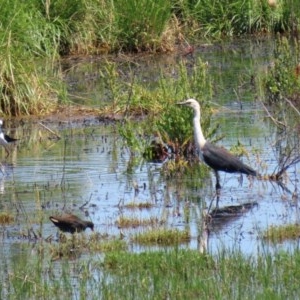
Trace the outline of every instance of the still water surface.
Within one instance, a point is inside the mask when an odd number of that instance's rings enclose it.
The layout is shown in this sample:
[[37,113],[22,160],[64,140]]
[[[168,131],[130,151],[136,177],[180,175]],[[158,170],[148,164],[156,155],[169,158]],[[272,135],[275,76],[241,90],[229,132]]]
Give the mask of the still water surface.
[[[96,231],[104,234],[119,235],[121,231],[115,223],[121,215],[143,219],[156,218],[164,220],[167,227],[190,230],[192,237],[191,242],[182,246],[194,249],[198,248],[198,238],[203,209],[209,207],[216,198],[214,173],[210,172],[201,189],[190,187],[189,180],[194,181],[198,178],[184,178],[181,182],[169,180],[165,181],[161,175],[162,164],[147,163],[140,157],[133,167],[129,151],[124,146],[115,125],[97,124],[93,123],[81,126],[59,126],[53,123],[46,123],[50,128],[58,132],[62,139],[56,140],[49,131],[37,124],[28,123],[17,128],[11,128],[6,132],[20,139],[7,160],[2,152],[4,174],[0,180],[1,210],[13,214],[16,222],[1,227],[2,259],[15,259],[18,254],[22,255],[22,243],[29,243],[30,230],[37,232],[44,238],[57,233],[56,229],[48,220],[49,215],[65,211],[69,211],[94,222]],[[241,77],[250,75],[249,69],[262,69],[268,64],[272,50],[272,42],[254,42],[246,41],[239,44],[228,44],[213,48],[200,47],[194,55],[201,55],[202,59],[208,62],[216,79],[216,91],[214,103],[219,109],[213,116],[213,121],[220,124],[219,133],[226,137],[219,143],[228,148],[241,142],[249,152],[249,157],[244,159],[246,163],[257,169],[264,174],[271,174],[276,169],[280,146],[275,147],[275,143],[280,137],[283,145],[288,137],[280,134],[265,114],[261,107],[249,90],[241,94],[241,98],[237,99],[236,88],[240,84]],[[251,180],[244,176],[221,173],[221,184],[220,207],[252,202],[256,204],[247,212],[211,227],[208,242],[208,251],[213,254],[224,249],[240,249],[244,254],[254,255],[272,248],[261,240],[261,233],[271,225],[294,223],[299,221],[299,209],[295,194],[297,193],[298,165],[288,169],[285,190],[274,182]],[[75,100],[89,98],[91,106],[100,106],[101,100],[99,93],[103,84],[98,74],[102,63],[78,64],[67,75],[66,79],[70,85],[70,90]],[[161,60],[157,58],[135,62],[142,80],[149,82],[156,79],[155,72],[164,65],[169,72],[173,64],[178,63],[178,57]],[[124,208],[125,203],[134,202],[151,202],[155,206],[150,209],[131,210]],[[149,230],[149,228],[122,229],[127,239],[136,232]],[[298,247],[298,241],[286,243],[276,247],[291,248]],[[145,251],[140,245],[130,244],[131,251]],[[137,185],[140,192],[134,191]]]

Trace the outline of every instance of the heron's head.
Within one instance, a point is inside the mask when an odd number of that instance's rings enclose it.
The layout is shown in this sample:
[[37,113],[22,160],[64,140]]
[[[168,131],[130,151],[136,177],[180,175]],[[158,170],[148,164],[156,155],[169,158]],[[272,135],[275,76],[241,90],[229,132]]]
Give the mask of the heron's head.
[[191,99],[188,99],[182,102],[177,103],[177,105],[181,105],[190,107],[194,109],[195,110],[200,110],[200,105],[198,101],[194,99],[190,98]]

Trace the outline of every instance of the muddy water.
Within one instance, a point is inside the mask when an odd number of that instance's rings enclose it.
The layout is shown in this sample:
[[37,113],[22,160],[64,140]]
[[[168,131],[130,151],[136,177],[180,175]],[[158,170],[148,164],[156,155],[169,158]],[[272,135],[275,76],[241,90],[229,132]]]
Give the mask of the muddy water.
[[[215,178],[212,171],[201,185],[194,184],[198,180],[192,176],[185,176],[181,182],[169,180],[165,181],[161,175],[162,164],[147,163],[140,157],[133,163],[128,150],[124,147],[115,125],[96,124],[92,122],[88,124],[60,126],[54,123],[47,123],[48,127],[59,134],[62,139],[57,139],[50,131],[38,124],[26,123],[16,128],[10,128],[10,123],[6,124],[7,133],[21,139],[12,148],[12,153],[7,160],[2,152],[2,174],[0,185],[1,211],[11,213],[16,218],[12,224],[1,226],[2,260],[7,262],[21,255],[27,255],[22,245],[32,245],[36,237],[46,238],[51,235],[55,236],[57,231],[47,218],[52,214],[64,212],[72,212],[95,223],[95,229],[101,233],[118,236],[121,232],[116,223],[119,217],[125,216],[143,219],[156,218],[164,221],[167,227],[190,230],[192,237],[191,242],[181,247],[198,249],[201,236],[203,211],[209,207],[214,208],[217,197],[215,191]],[[275,141],[279,139],[279,134],[270,120],[265,118],[265,114],[258,102],[251,100],[254,96],[249,88],[235,90],[244,81],[243,76],[251,76],[244,70],[255,69],[263,70],[268,64],[271,54],[272,42],[247,42],[237,44],[228,44],[217,47],[200,47],[194,55],[201,55],[203,60],[207,60],[216,79],[216,95],[213,102],[219,109],[212,121],[220,124],[220,133],[226,137],[220,143],[228,148],[240,141],[249,152],[249,157],[244,160],[265,175],[271,173],[276,169],[280,146],[275,147]],[[214,253],[225,249],[239,249],[246,254],[256,254],[273,248],[262,241],[260,237],[263,231],[272,224],[284,224],[297,222],[299,211],[295,196],[297,192],[298,166],[294,166],[288,172],[284,188],[275,183],[242,177],[238,175],[221,173],[221,182],[222,188],[219,201],[220,207],[252,203],[254,207],[234,217],[229,217],[211,224],[208,240],[208,251]],[[90,106],[99,106],[102,100],[99,95],[104,85],[99,75],[101,63],[79,63],[67,75],[71,93],[76,101],[81,102],[85,99],[91,99]],[[144,59],[134,64],[139,68],[141,79],[147,83],[155,84],[155,71],[165,65],[167,71],[180,60],[177,56],[168,59],[164,58],[164,64],[157,58],[148,60]],[[133,210],[125,207],[126,203],[133,202],[151,202],[154,208]],[[128,240],[133,233],[151,229],[146,227],[121,229]],[[296,242],[290,242],[276,247],[292,248],[298,246]],[[135,251],[144,251],[143,247],[130,243],[130,250]],[[282,135],[282,144],[286,143],[287,136]]]

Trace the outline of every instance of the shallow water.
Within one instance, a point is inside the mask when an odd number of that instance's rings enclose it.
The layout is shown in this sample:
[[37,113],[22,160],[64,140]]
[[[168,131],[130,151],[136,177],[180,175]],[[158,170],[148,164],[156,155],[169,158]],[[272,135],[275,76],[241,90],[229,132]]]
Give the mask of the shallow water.
[[[2,153],[3,175],[0,182],[1,210],[15,215],[15,223],[1,226],[2,259],[6,262],[24,254],[22,243],[33,243],[35,233],[44,239],[51,235],[55,236],[57,230],[48,219],[50,215],[64,211],[72,212],[95,223],[95,230],[101,233],[118,236],[121,231],[115,223],[121,215],[143,219],[154,218],[164,221],[166,227],[190,230],[192,237],[191,242],[181,246],[195,249],[199,248],[198,238],[201,232],[203,210],[215,205],[216,198],[214,173],[210,172],[201,188],[190,188],[189,181],[194,182],[197,178],[184,177],[181,182],[164,179],[161,175],[162,164],[147,163],[140,157],[133,163],[129,151],[124,147],[115,125],[91,124],[84,126],[59,126],[51,123],[47,125],[62,137],[58,141],[50,132],[38,124],[26,124],[13,129],[7,123],[7,133],[21,139],[13,148],[12,153],[7,160]],[[214,102],[219,108],[212,121],[220,124],[219,133],[226,137],[219,143],[228,148],[241,142],[250,154],[244,161],[264,174],[272,174],[276,168],[280,150],[275,144],[280,135],[265,114],[258,102],[251,100],[254,96],[249,92],[240,92],[241,98],[237,99],[234,87],[238,86],[246,70],[267,67],[272,47],[272,41],[256,42],[245,41],[238,44],[228,44],[217,47],[200,47],[194,55],[202,55],[204,61],[207,60],[216,79],[217,90]],[[240,205],[244,203],[254,203],[253,208],[237,217],[211,225],[208,241],[208,251],[213,254],[224,249],[240,249],[244,254],[255,255],[263,251],[273,251],[273,248],[262,241],[261,236],[262,232],[271,225],[294,223],[299,221],[299,209],[296,197],[299,172],[297,164],[287,171],[286,190],[274,182],[262,181],[234,174],[221,173],[221,190],[219,206]],[[105,100],[99,98],[99,89],[104,86],[98,73],[102,66],[94,62],[78,64],[68,73],[66,79],[70,84],[70,91],[75,99],[91,98],[91,106],[97,106]],[[155,71],[162,66],[161,59],[166,67],[166,72],[170,72],[172,64],[178,63],[178,57],[169,57],[169,60],[156,58],[148,60],[144,59],[134,63],[140,72],[141,79],[147,83],[152,79],[155,85]],[[129,209],[123,206],[132,201],[138,202],[151,202],[154,206],[150,209]],[[122,229],[122,233],[129,240],[132,234],[151,229],[146,227]],[[290,242],[277,246],[288,249],[298,248],[298,242]],[[130,243],[130,251],[141,251],[158,247],[146,248]],[[281,142],[286,143],[286,135]]]

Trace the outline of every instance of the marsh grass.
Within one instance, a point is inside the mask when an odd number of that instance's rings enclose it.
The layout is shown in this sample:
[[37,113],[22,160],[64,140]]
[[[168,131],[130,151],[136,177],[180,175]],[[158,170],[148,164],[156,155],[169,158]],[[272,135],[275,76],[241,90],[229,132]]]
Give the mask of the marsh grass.
[[278,102],[285,103],[285,97],[293,101],[299,105],[300,91],[300,81],[298,76],[296,70],[298,63],[298,58],[300,54],[300,46],[298,41],[296,40],[291,41],[284,37],[275,39],[274,60],[269,68],[267,73],[263,80],[263,85],[265,89],[266,98],[269,103],[274,103]]
[[154,204],[150,202],[130,202],[126,204],[125,203],[124,208],[131,209],[141,209],[139,210],[144,209],[150,209],[154,207]]
[[124,217],[118,217],[120,218],[116,221],[116,225],[120,228],[136,227],[141,226],[154,226],[161,223],[161,221],[157,218],[142,219],[131,217],[132,218]]
[[[34,114],[35,115],[41,115],[46,114],[52,111],[57,107],[59,95],[60,92],[53,87],[49,81],[51,77],[40,74],[42,73],[36,69],[23,65],[7,65],[4,60],[4,66],[0,72],[0,86],[2,89],[2,93],[0,99],[0,113],[6,115],[14,116]],[[58,81],[55,88],[59,88]]]
[[1,22],[4,29],[0,34],[0,58],[2,63],[0,70],[0,88],[2,92],[0,99],[0,114],[13,116],[25,114],[45,114],[52,110],[55,106],[58,100],[58,96],[62,94],[62,87],[61,78],[57,77],[58,73],[55,73],[53,66],[53,61],[57,55],[57,42],[54,37],[55,35],[55,26],[51,25],[47,26],[47,23],[39,11],[35,9],[32,1],[21,2],[13,0],[14,1],[4,1],[1,5]]
[[201,0],[190,3],[186,0],[178,3],[181,12],[186,23],[189,23],[196,33],[200,32],[206,36],[219,38],[223,36],[233,36],[252,33],[279,32],[286,31],[293,31],[295,26],[295,19],[299,18],[299,13],[292,13],[295,9],[299,11],[299,4],[294,1],[277,0],[275,5],[270,5],[267,0],[263,1],[254,1],[250,0],[242,1],[237,0],[233,1],[217,1]]
[[273,243],[282,243],[283,241],[290,240],[295,240],[299,238],[300,234],[300,225],[298,224],[288,224],[290,225],[275,226],[271,226],[263,233],[263,237],[264,239]]
[[116,251],[118,252],[123,251],[127,251],[128,247],[127,243],[123,240],[117,239],[113,239],[111,240],[106,240],[100,241],[97,243],[91,243],[90,249],[95,252],[97,252],[99,251],[103,253],[115,252]]
[[220,252],[215,259],[208,255],[203,255],[196,251],[186,250],[173,250],[169,251],[152,252],[137,254],[124,254],[120,256],[116,253],[108,254],[103,263],[105,269],[112,274],[114,279],[112,283],[108,281],[104,284],[102,291],[106,297],[139,298],[146,294],[151,298],[161,299],[167,296],[174,299],[249,299],[249,295],[253,298],[269,299],[267,298],[278,299],[283,295],[291,300],[299,291],[295,278],[300,275],[298,269],[299,265],[299,252],[294,258],[289,254],[278,254],[273,258],[269,256],[259,257],[257,261],[250,257],[246,258],[238,253]]
[[[84,254],[99,252],[122,251],[127,250],[127,246],[126,242],[118,238],[112,237],[107,236],[106,234],[102,235],[98,233],[94,233],[89,235],[81,233],[72,235],[66,234],[60,234],[59,241],[56,243],[51,243],[49,249],[52,260],[55,260],[63,258],[78,258]],[[49,248],[45,248],[46,250]]]
[[[88,0],[46,1],[42,2],[34,0],[20,2],[16,0],[3,0],[1,6],[1,23],[3,29],[0,34],[0,57],[2,64],[0,70],[0,88],[2,92],[0,99],[0,113],[4,115],[45,114],[54,111],[58,103],[66,101],[66,85],[62,80],[62,75],[57,65],[58,58],[65,55],[84,55],[134,51],[165,52],[190,46],[187,36],[197,40],[201,37],[216,37],[266,32],[291,32],[294,36],[299,33],[300,4],[296,1],[278,0],[275,5],[269,5],[267,1],[211,1],[207,0],[191,1],[157,1],[137,0],[103,1]],[[150,91],[136,84],[132,92],[133,96],[120,96],[128,89],[118,89],[114,83],[113,101],[115,114],[126,109],[126,116],[139,114],[148,115],[157,112],[171,104],[171,97],[199,96],[200,89],[184,89],[184,85],[172,84],[168,79],[166,87],[161,80],[161,91]],[[166,115],[161,121],[166,126]],[[110,75],[108,81],[115,78]],[[167,137],[172,132],[166,132]]]
[[1,268],[0,278],[2,283],[0,294],[2,298],[24,299],[75,298],[81,297],[92,299],[144,299],[146,294],[150,299],[163,299],[167,297],[171,299],[249,299],[250,294],[252,299],[297,299],[300,291],[298,280],[300,273],[300,254],[298,250],[293,253],[283,252],[268,254],[262,253],[255,257],[246,257],[237,251],[221,250],[213,256],[206,254],[202,254],[195,250],[185,250],[176,248],[173,249],[135,253],[120,251],[109,251],[102,257],[92,257],[87,256],[83,259],[68,260],[68,259],[52,262],[43,255],[32,255],[31,251]]
[[155,244],[164,245],[177,245],[181,243],[186,243],[190,241],[191,237],[189,232],[187,231],[182,231],[175,229],[164,229],[158,228],[160,229],[155,229],[140,233],[137,234],[131,238],[132,241],[143,245],[157,245]]
[[10,224],[14,222],[15,219],[14,216],[9,213],[5,212],[1,212],[3,213],[0,213],[0,224],[2,225],[6,224]]
[[161,48],[161,43],[162,35],[171,19],[171,2],[163,0],[153,1],[142,0],[138,1],[134,0],[122,0],[115,2],[116,21],[117,21],[119,30],[118,39],[123,47],[127,50],[133,50],[137,51],[146,50],[152,50],[157,51],[157,49]]
[[50,249],[50,254],[53,260],[61,259],[63,257],[75,258],[80,257],[83,253],[87,253],[89,250],[89,241],[87,241],[85,237],[81,234],[75,234],[70,237],[64,234],[60,234],[59,241],[58,243],[52,244],[51,248]]

